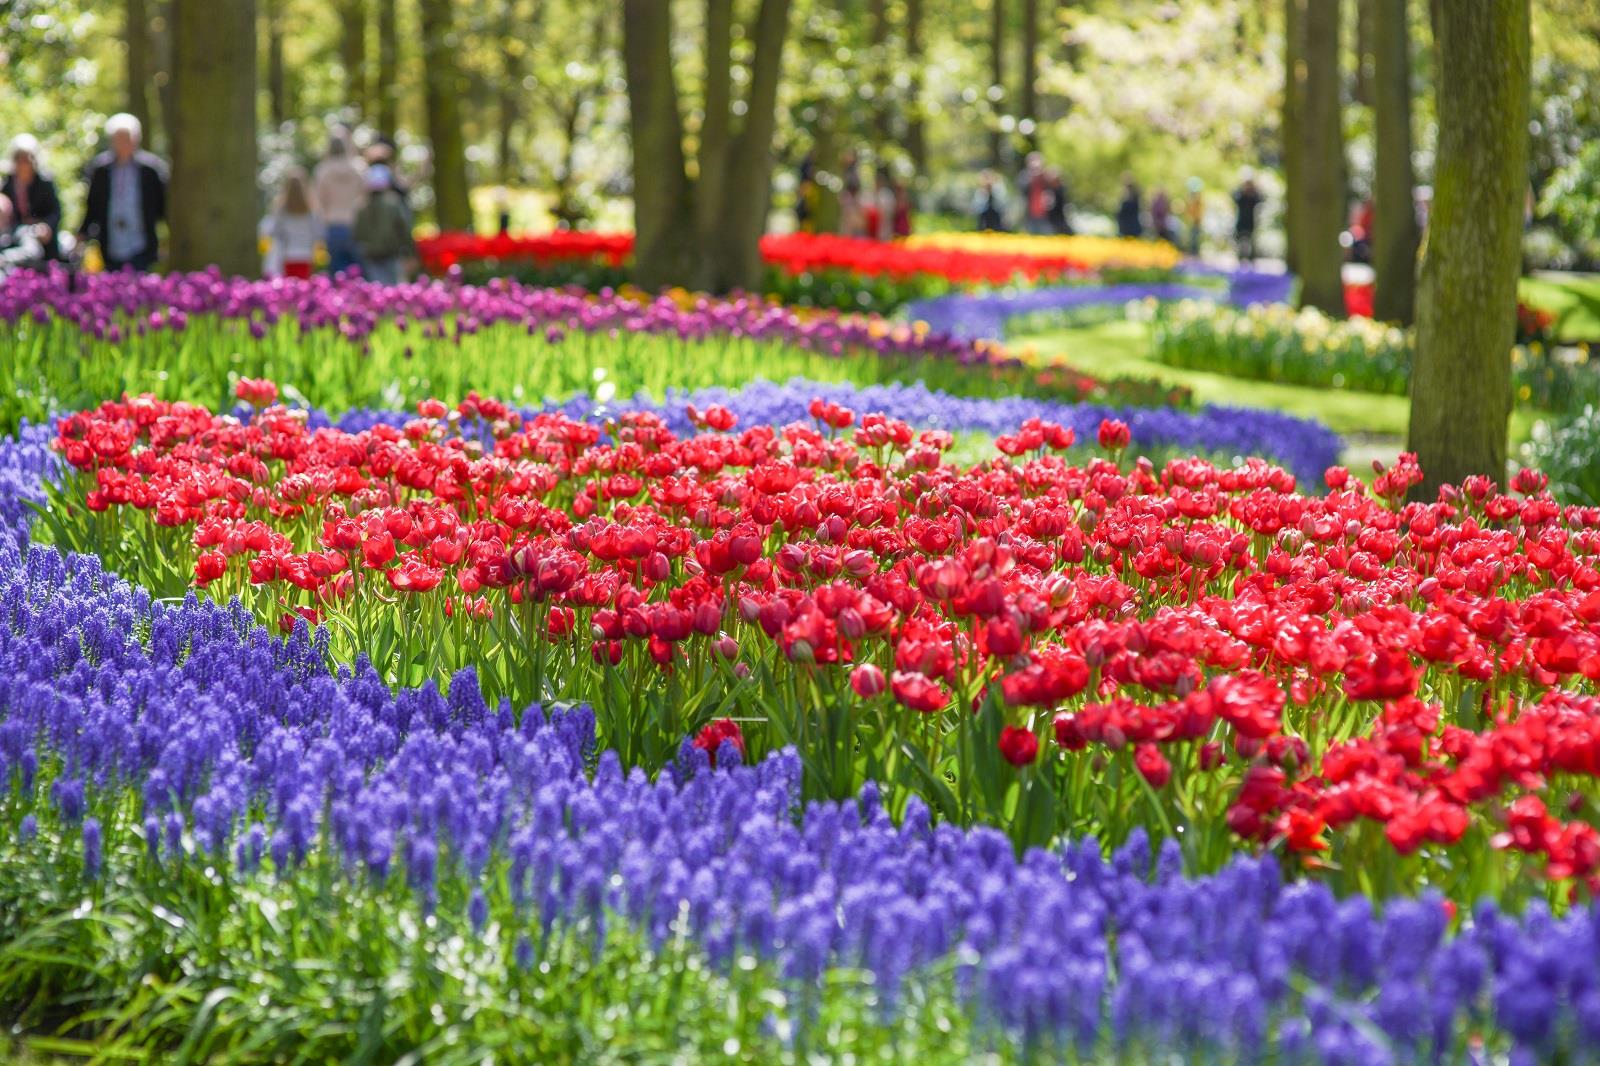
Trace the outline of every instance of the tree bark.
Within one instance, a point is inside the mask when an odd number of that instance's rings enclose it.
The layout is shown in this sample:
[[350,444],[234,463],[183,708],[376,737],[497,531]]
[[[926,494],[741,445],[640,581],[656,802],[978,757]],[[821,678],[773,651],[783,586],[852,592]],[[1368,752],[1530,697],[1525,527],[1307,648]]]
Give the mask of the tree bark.
[[1021,39],[1022,47],[1019,104],[1019,118],[1031,124],[1022,135],[1029,151],[1036,149],[1038,144],[1037,82],[1037,61],[1039,46],[1039,23],[1038,0],[1023,0],[1022,9],[1023,25]]
[[1530,0],[1484,0],[1468,6],[1440,5],[1436,36],[1438,136],[1433,203],[1422,263],[1412,381],[1409,446],[1419,457],[1426,480],[1413,491],[1416,498],[1432,499],[1439,485],[1479,474],[1501,481],[1505,476],[1511,393],[1510,351],[1513,341],[1528,156],[1527,126],[1530,104]]
[[257,32],[254,0],[173,0],[174,113],[170,124],[173,150],[169,212],[171,243],[170,263],[174,270],[198,270],[214,264],[228,275],[254,276],[260,267],[256,244],[257,200],[256,98]]
[[1416,219],[1412,162],[1411,97],[1411,61],[1406,0],[1365,0],[1372,7],[1374,56],[1373,85],[1375,144],[1373,263],[1375,270],[1374,316],[1379,320],[1410,325],[1413,319],[1419,234]]
[[1375,51],[1379,44],[1376,34],[1377,7],[1381,0],[1355,0],[1356,16],[1354,51],[1354,77],[1353,97],[1356,103],[1366,106],[1374,105]]
[[500,26],[501,74],[496,90],[497,146],[496,160],[498,183],[509,186],[515,181],[517,172],[516,127],[520,117],[520,101],[523,93],[524,57],[517,0],[501,0]]
[[1333,317],[1345,316],[1341,268],[1343,256],[1340,240],[1345,218],[1344,166],[1339,91],[1339,0],[1311,0],[1304,11],[1305,77],[1300,119],[1300,138],[1303,144],[1300,211],[1301,245],[1298,251],[1302,306],[1314,307]]
[[876,142],[875,151],[881,159],[885,148],[893,139],[893,121],[890,105],[890,72],[892,65],[889,53],[889,21],[887,0],[870,0],[870,34],[873,94],[873,123]]
[[[769,207],[777,95],[790,0],[761,0],[754,22],[744,34],[754,44],[741,128],[720,151],[715,145],[697,161],[698,179],[689,180],[677,86],[672,66],[670,7],[658,0],[625,0],[623,11],[623,52],[630,109],[630,140],[633,153],[635,228],[635,272],[646,289],[691,282],[713,291],[759,288],[762,272],[759,244]],[[723,34],[719,23],[707,19],[708,75],[706,95],[709,120],[731,99],[731,58],[726,66],[716,51]],[[713,13],[722,0],[708,0],[708,15]]]
[[[694,194],[697,240],[704,246],[709,246],[715,241],[726,214],[728,163],[733,141],[731,103],[731,60],[733,0],[705,0],[704,64],[705,68],[704,108],[696,159],[698,179]],[[700,276],[695,280],[698,287],[715,288],[716,265],[709,257],[702,260]]]
[[724,227],[718,244],[707,250],[719,263],[719,276],[715,278],[714,292],[735,289],[760,292],[764,273],[759,247],[770,208],[773,140],[776,132],[776,103],[782,72],[782,56],[789,18],[790,0],[762,0],[751,35],[755,46],[750,69],[749,88],[743,125],[731,149],[728,161],[730,171],[725,177]]
[[428,132],[431,145],[436,219],[442,230],[465,230],[473,228],[463,134],[459,105],[462,88],[457,58],[460,44],[452,25],[451,0],[420,0],[419,7],[425,71],[425,106]]
[[376,0],[378,59],[374,92],[376,102],[378,131],[391,139],[398,128],[398,100],[396,86],[398,62],[398,30],[396,0]]
[[148,18],[145,0],[126,0],[124,32],[126,48],[126,110],[138,118],[143,128],[150,129],[149,88],[152,78]]
[[146,125],[144,141],[158,151],[170,155],[172,151],[172,138],[171,127],[176,109],[173,75],[174,70],[175,0],[155,0],[157,21],[151,26],[156,64],[155,80],[160,117],[153,130]]
[[[992,106],[997,112],[1003,99],[1004,73],[1004,41],[1005,35],[1004,0],[990,0],[991,8],[990,44],[991,54],[991,91],[1000,91],[1001,101],[991,101]],[[1004,138],[997,121],[995,127],[991,130],[989,152],[991,166],[999,170],[1004,164]]]
[[366,38],[367,20],[365,0],[341,0],[339,7],[340,29],[340,56],[344,74],[345,102],[363,116],[370,114],[366,74]]
[[1300,129],[1304,74],[1303,57],[1305,0],[1284,0],[1284,68],[1285,78],[1280,130],[1280,143],[1285,190],[1284,217],[1286,267],[1292,273],[1298,273],[1300,254],[1300,224],[1303,213],[1302,148]]
[[688,280],[696,266],[694,214],[682,140],[682,123],[671,56],[671,16],[669,6],[656,0],[623,0],[623,51],[629,102],[635,224],[635,270],[639,284],[648,290]]
[[904,30],[908,69],[906,148],[916,176],[925,176],[927,165],[926,129],[923,111],[923,89],[922,66],[924,60],[923,25],[923,0],[906,0]]
[[292,119],[293,113],[289,103],[282,28],[281,9],[283,0],[262,0],[264,26],[267,34],[267,91],[270,120],[274,129],[279,129]]

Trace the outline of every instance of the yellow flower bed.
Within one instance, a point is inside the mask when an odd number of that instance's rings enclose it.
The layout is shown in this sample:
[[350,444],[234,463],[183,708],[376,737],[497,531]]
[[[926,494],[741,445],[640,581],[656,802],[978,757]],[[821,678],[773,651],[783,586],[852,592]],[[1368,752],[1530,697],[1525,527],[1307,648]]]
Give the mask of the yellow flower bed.
[[902,243],[909,248],[934,248],[983,254],[1017,255],[1044,258],[1067,258],[1081,262],[1090,267],[1173,268],[1181,262],[1182,254],[1169,242],[1089,236],[1050,236],[996,233],[934,233],[907,237]]

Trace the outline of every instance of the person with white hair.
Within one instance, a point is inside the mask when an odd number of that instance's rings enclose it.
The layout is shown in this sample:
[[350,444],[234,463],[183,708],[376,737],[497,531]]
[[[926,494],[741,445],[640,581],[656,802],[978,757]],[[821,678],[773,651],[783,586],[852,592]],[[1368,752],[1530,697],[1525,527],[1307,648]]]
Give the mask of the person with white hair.
[[79,231],[80,237],[98,241],[107,270],[127,268],[146,271],[155,265],[159,251],[158,224],[165,219],[168,175],[166,162],[139,147],[143,129],[137,117],[122,112],[109,118],[104,129],[111,148],[90,163],[85,217]]
[[39,241],[48,257],[54,258],[58,251],[58,238],[62,209],[55,184],[42,170],[39,142],[30,134],[20,134],[12,140],[7,156],[12,167],[0,188],[0,192],[12,206],[12,217],[9,229],[28,228],[32,236]]

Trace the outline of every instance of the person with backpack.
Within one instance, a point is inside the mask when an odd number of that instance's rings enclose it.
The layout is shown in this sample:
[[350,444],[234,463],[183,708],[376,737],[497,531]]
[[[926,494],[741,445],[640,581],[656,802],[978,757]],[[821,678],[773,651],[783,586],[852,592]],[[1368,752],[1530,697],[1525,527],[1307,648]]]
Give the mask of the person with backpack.
[[403,262],[415,254],[415,247],[410,228],[410,216],[399,194],[394,188],[389,168],[381,164],[368,168],[365,179],[367,199],[355,217],[354,234],[355,242],[360,251],[365,276],[379,284],[391,285],[400,283]]

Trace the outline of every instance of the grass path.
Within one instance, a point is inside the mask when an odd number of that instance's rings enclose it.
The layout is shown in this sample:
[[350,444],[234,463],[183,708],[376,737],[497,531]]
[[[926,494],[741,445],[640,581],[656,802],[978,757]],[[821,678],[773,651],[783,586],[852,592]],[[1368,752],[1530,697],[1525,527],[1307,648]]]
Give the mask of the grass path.
[[[1221,374],[1167,366],[1152,357],[1147,323],[1115,321],[1081,328],[1057,330],[1015,338],[1009,343],[1017,352],[1044,360],[1060,360],[1097,377],[1137,376],[1191,388],[1202,403],[1271,409],[1318,420],[1350,440],[1347,462],[1363,462],[1370,457],[1392,459],[1403,442],[1410,413],[1407,397],[1246,380]],[[1515,411],[1510,431],[1514,445],[1527,439],[1538,416],[1533,412]]]

